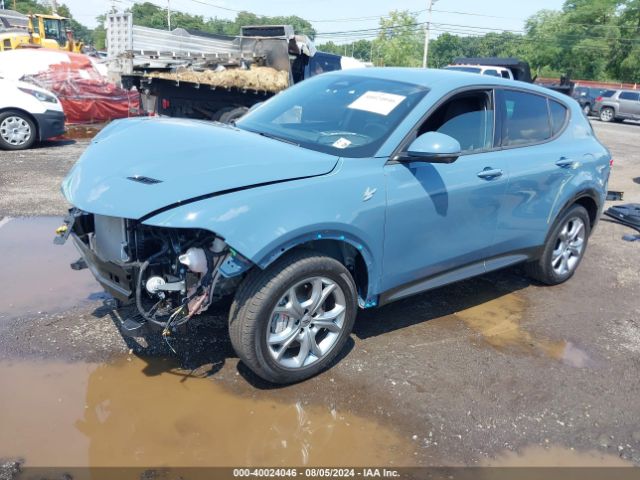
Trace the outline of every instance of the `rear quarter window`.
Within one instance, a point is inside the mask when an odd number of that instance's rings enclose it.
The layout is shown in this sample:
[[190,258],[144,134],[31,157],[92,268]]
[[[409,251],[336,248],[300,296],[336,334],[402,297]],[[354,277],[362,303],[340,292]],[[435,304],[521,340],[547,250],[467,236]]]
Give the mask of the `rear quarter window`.
[[553,100],[549,100],[550,117],[551,121],[552,132],[552,136],[556,135],[561,131],[565,124],[568,115],[568,111],[566,107],[560,103]]
[[616,92],[615,90],[607,90],[603,92],[602,92],[601,96],[605,98],[609,98],[613,96]]

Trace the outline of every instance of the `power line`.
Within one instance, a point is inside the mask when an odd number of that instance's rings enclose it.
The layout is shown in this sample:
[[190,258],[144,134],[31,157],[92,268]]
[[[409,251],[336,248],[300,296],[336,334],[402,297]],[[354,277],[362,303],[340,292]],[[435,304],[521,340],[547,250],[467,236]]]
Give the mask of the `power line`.
[[[340,18],[336,19],[312,20],[314,19],[306,20],[313,23],[336,23],[350,21],[360,21],[382,19],[391,18],[392,15],[388,14],[384,15],[381,15],[365,17]],[[423,13],[427,11],[427,9],[423,9],[415,11],[407,13],[410,15],[417,15]]]

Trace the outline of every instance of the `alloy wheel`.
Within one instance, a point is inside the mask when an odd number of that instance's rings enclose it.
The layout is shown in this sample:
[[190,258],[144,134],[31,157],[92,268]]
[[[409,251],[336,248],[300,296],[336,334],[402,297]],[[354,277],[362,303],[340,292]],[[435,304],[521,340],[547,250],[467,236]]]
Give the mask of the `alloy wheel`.
[[572,272],[576,267],[584,251],[586,231],[584,221],[577,217],[572,217],[565,223],[556,240],[555,247],[551,256],[551,265],[555,273],[561,276],[564,276]]
[[298,369],[306,367],[324,358],[333,348],[338,341],[344,326],[346,311],[345,294],[337,283],[326,277],[311,277],[298,282],[294,285],[280,298],[272,312],[267,330],[267,348],[271,356],[280,366],[290,369]]

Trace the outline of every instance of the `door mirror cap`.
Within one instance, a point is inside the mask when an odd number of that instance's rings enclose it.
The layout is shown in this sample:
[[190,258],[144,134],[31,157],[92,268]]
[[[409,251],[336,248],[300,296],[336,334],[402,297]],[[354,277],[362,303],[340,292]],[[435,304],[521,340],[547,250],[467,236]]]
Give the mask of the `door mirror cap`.
[[406,161],[422,161],[432,163],[453,163],[461,154],[461,146],[457,140],[447,135],[436,132],[428,132],[421,135],[412,142],[407,150]]

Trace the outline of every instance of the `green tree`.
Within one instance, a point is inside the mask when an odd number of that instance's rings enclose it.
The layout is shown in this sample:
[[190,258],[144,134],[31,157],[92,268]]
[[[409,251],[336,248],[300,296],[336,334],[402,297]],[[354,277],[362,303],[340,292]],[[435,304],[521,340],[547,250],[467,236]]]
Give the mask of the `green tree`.
[[372,47],[376,50],[375,60],[378,64],[386,66],[398,66],[415,67],[420,66],[422,62],[423,42],[424,34],[422,29],[418,27],[417,15],[406,11],[393,10],[387,18],[380,19],[380,32]]

